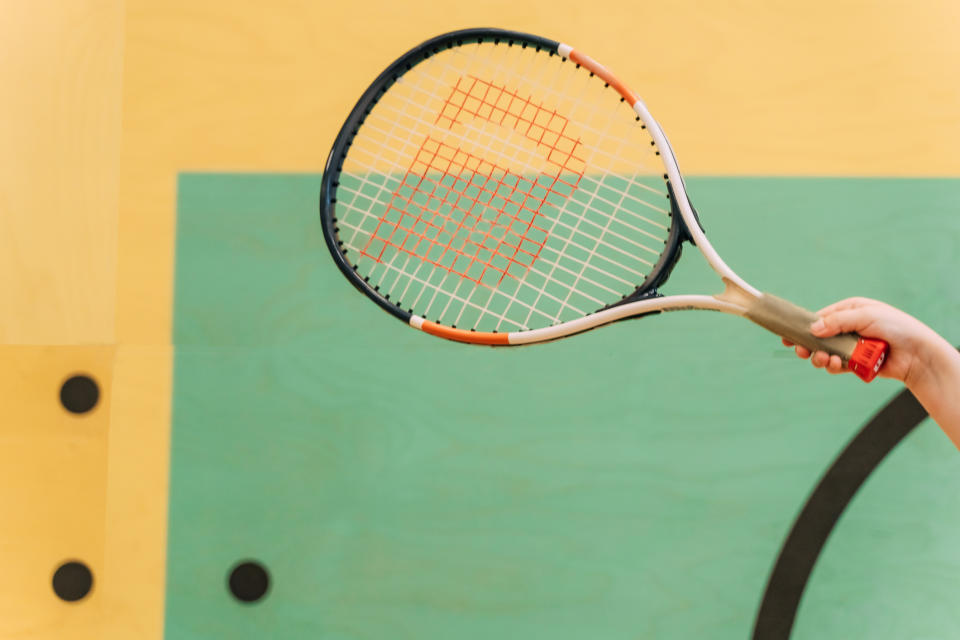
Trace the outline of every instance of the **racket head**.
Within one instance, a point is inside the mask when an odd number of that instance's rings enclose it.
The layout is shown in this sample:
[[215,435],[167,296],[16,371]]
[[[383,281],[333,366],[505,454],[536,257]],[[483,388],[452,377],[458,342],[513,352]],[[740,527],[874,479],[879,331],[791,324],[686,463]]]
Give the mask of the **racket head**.
[[483,344],[510,344],[509,335],[573,322],[598,311],[654,295],[676,263],[686,231],[660,157],[660,150],[629,101],[637,98],[601,66],[599,75],[569,58],[559,42],[518,32],[483,27],[446,33],[420,44],[387,67],[362,95],[342,127],[328,157],[321,185],[320,208],[324,238],[339,269],[356,288],[401,321],[444,338]]

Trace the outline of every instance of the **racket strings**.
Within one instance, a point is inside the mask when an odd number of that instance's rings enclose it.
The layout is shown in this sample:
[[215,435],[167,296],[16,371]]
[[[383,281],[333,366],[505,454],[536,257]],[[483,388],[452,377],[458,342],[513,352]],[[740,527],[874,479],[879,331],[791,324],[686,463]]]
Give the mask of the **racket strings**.
[[[669,217],[668,209],[637,197],[630,196],[634,203]],[[601,148],[593,148],[592,153],[606,161],[613,163],[623,162],[621,158]],[[662,186],[653,187],[640,183],[634,183],[637,188],[656,196],[662,196],[665,192]],[[603,135],[604,131],[590,127],[586,127],[578,123],[579,128],[598,136]],[[601,185],[600,181],[585,174],[582,179],[592,183],[592,186],[597,187]],[[402,117],[409,114],[400,109],[388,107],[396,117]],[[486,135],[486,132],[482,130],[465,123],[467,127],[471,129],[471,133],[477,135]],[[417,107],[417,102],[412,98],[400,98],[406,102],[408,107]],[[417,124],[430,126],[430,123],[426,120],[417,120]],[[433,97],[429,92],[423,91],[422,99]],[[511,145],[510,141],[503,141],[503,144],[519,149],[516,145]],[[652,224],[658,224],[648,220]]]
[[[651,212],[656,212],[665,216],[670,216],[670,210],[653,202],[643,199],[636,195],[624,191],[628,204],[640,206]],[[377,127],[371,123],[364,125],[372,130],[382,134],[384,138],[404,148],[408,147],[414,150],[420,148],[416,145],[410,144],[407,140]],[[658,189],[642,183],[633,183],[631,186],[636,188],[640,192],[649,197],[660,197],[665,193],[663,189]],[[629,217],[634,217],[643,222],[664,229],[668,228],[661,222],[657,222],[645,217],[638,213],[630,210],[621,212]],[[596,189],[603,183],[587,174],[582,176],[581,182]],[[380,156],[373,154],[363,149],[357,149],[355,152],[375,158]],[[601,199],[604,203],[613,206],[612,202]],[[401,111],[396,114],[402,115]]]
[[[623,210],[623,217],[635,217],[655,228],[659,233],[654,233],[620,219],[618,223],[632,233],[641,235],[654,240],[662,240],[670,228],[667,225],[650,220],[634,212]],[[661,251],[621,234],[611,231],[612,235],[653,256],[659,255]],[[618,203],[599,194],[599,190],[593,191],[581,190],[583,194],[589,198],[598,205],[608,207],[617,207]],[[355,197],[362,195],[360,191],[347,184],[341,184],[340,188]],[[620,191],[619,204],[629,204],[628,200],[637,200],[625,191]],[[612,251],[618,252],[629,258],[631,253],[610,243],[605,246]],[[593,220],[578,218],[578,220],[596,228],[606,228]],[[594,237],[585,232],[580,234],[586,239],[596,242],[603,242],[600,238]],[[555,223],[569,229],[574,228],[558,217]],[[669,210],[657,208],[645,203],[664,215],[668,221]],[[367,177],[356,177],[358,181],[368,186],[372,185]],[[390,197],[384,200],[376,202],[386,207],[390,207]],[[637,259],[649,266],[653,264],[638,257]],[[611,219],[611,216],[603,216],[604,219]],[[635,185],[630,186],[646,187],[646,185]],[[603,183],[597,183],[599,188]],[[366,253],[365,249],[360,251]],[[488,190],[492,194],[496,193]],[[616,263],[621,264],[621,260]]]
[[631,111],[589,74],[542,52],[487,44],[462,46],[432,56],[401,77],[374,106],[354,138],[340,174],[335,213],[338,237],[351,264],[375,288],[404,309],[444,324],[481,330],[513,331],[547,326],[586,315],[631,293],[649,275],[663,250],[671,222],[661,168]]
[[[612,249],[622,254],[627,252],[610,242],[604,242],[603,238],[616,216],[608,214],[601,217],[605,223],[598,238],[587,236],[594,244],[588,251],[587,257],[581,260],[580,268],[573,282],[568,284],[567,291],[555,320],[558,323],[560,316],[567,307],[572,296],[577,293],[582,294],[583,275],[587,267],[597,257],[599,248]],[[574,102],[574,108],[584,103],[583,98],[589,94],[589,83],[592,75],[584,77],[584,74],[580,74],[580,81],[584,83],[583,90],[576,94],[578,99]],[[610,129],[624,121],[606,118],[603,130],[600,134],[600,139],[610,139]],[[588,194],[588,200],[584,203],[586,211],[595,210],[599,189]],[[587,121],[596,119],[599,115],[600,101],[590,102],[590,116]],[[583,223],[588,221],[587,215],[577,216],[573,232],[575,233]],[[565,241],[562,251],[562,255],[568,255],[573,237],[572,233]],[[623,138],[621,138],[613,157],[620,157],[623,152]],[[654,265],[632,252],[632,258],[652,267]],[[640,243],[632,243],[636,246],[657,255],[658,251],[653,250]],[[534,304],[539,303],[546,291],[542,288]],[[532,316],[532,311],[527,313],[525,323],[529,323]],[[552,277],[556,272],[555,265],[548,278]],[[599,226],[599,222],[589,221],[595,226]],[[620,234],[613,234],[622,239],[627,239]],[[622,261],[622,256],[615,256]]]
[[[477,156],[427,136],[407,172],[403,184],[393,193],[385,214],[361,253],[380,261],[388,246],[411,254],[481,285],[489,269],[499,274],[490,284],[497,284],[505,277],[522,273],[538,258],[546,239],[546,231],[536,225],[539,208],[546,199],[546,191],[535,209],[529,204],[539,183],[530,182],[506,168],[501,168]],[[495,212],[493,216],[485,215],[487,208]],[[456,255],[447,260],[450,251]]]

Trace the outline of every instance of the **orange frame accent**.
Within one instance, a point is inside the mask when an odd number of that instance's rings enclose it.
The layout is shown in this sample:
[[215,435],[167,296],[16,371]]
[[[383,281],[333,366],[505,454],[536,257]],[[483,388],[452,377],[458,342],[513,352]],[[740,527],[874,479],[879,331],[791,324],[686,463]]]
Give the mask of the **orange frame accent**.
[[639,96],[631,90],[617,78],[606,68],[588,56],[575,50],[571,50],[569,56],[570,60],[584,67],[592,72],[611,86],[628,102],[631,107],[639,100]]
[[432,335],[455,341],[476,344],[495,345],[509,345],[508,333],[500,333],[468,331],[449,327],[432,322],[428,320],[424,320],[421,327],[421,330]]

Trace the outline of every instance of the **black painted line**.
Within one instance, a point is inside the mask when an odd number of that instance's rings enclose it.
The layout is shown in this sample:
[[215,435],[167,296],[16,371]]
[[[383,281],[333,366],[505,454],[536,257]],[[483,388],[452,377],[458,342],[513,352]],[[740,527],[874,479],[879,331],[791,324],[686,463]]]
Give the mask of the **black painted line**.
[[816,487],[796,520],[782,547],[771,574],[757,614],[752,640],[787,640],[790,636],[804,590],[819,556],[838,520],[861,486],[887,455],[929,415],[909,390],[904,389],[873,416],[833,462]]

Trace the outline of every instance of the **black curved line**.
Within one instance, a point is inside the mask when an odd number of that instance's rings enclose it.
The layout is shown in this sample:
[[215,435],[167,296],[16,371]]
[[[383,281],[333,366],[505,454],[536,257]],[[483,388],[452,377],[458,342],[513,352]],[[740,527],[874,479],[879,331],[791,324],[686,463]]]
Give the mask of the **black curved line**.
[[844,510],[867,478],[881,462],[928,414],[909,390],[904,389],[873,416],[838,456],[821,479],[797,518],[781,549],[769,579],[754,625],[752,640],[786,640],[790,637],[797,612],[808,579],[827,540]]

